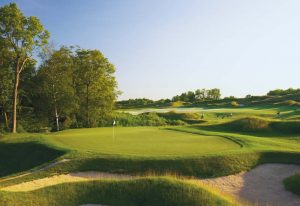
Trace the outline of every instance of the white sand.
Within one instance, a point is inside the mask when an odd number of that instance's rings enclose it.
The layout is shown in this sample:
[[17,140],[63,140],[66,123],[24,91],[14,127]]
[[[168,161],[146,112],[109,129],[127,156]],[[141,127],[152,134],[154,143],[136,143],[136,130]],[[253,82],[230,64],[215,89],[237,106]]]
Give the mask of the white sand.
[[286,206],[300,206],[300,197],[284,189],[283,180],[287,177],[291,176],[300,171],[300,166],[296,165],[280,164],[265,164],[257,167],[248,172],[241,173],[239,174],[216,178],[201,180],[202,183],[208,184],[220,190],[225,193],[232,195],[237,198],[259,205]]

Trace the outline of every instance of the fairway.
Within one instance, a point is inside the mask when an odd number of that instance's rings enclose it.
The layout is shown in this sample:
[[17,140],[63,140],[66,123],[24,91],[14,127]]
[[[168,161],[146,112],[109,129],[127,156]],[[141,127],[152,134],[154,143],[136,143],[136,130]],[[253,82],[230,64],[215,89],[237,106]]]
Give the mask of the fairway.
[[240,149],[239,145],[227,139],[216,136],[207,136],[182,132],[174,131],[152,127],[119,128],[115,128],[115,136],[114,138],[112,128],[97,128],[89,129],[71,130],[60,132],[54,135],[52,134],[48,138],[56,144],[60,146],[79,151],[114,155],[145,156],[143,157],[176,156],[180,157],[187,156],[196,156],[213,153],[223,152],[229,150]]

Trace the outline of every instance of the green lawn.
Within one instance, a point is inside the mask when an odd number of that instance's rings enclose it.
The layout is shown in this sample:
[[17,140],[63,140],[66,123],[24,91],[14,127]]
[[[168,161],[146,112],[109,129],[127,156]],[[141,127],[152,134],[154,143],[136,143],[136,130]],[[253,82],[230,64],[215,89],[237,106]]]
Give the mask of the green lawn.
[[234,142],[225,138],[218,136],[208,136],[182,132],[167,130],[163,128],[149,127],[128,127],[130,128],[115,127],[115,135],[113,138],[113,132],[112,128],[102,128],[84,129],[68,130],[54,134],[48,135],[47,139],[60,146],[75,150],[82,152],[87,152],[103,154],[127,156],[158,157],[166,156],[175,157],[184,157],[191,156],[198,157],[202,155],[222,152],[230,150],[238,149],[241,147]]

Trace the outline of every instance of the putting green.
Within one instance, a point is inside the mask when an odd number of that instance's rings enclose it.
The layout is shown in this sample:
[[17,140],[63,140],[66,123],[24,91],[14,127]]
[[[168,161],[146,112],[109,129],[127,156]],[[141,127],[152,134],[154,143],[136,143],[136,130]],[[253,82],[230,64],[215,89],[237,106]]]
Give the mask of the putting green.
[[115,128],[115,129],[115,135],[113,138],[113,132],[112,128],[103,128],[81,129],[69,130],[57,133],[54,135],[52,134],[48,137],[57,145],[83,152],[88,152],[115,155],[130,155],[150,157],[161,156],[196,156],[241,148],[239,145],[227,139],[216,136],[207,136],[182,132],[174,131],[152,127],[137,127]]

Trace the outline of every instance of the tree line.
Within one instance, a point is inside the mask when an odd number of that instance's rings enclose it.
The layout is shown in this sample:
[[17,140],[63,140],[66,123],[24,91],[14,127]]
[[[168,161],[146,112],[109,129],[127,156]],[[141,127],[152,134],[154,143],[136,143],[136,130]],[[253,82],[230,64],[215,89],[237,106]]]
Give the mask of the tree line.
[[187,103],[191,103],[191,104],[212,100],[217,100],[221,99],[221,93],[220,89],[214,88],[212,89],[198,89],[194,91],[189,91],[175,96],[170,99],[150,100],[152,99],[142,98],[131,99],[119,101],[117,103],[117,107],[120,108],[129,108],[140,107],[151,106],[155,107],[164,106],[168,106],[173,103],[176,102],[181,101]]
[[[37,130],[43,127],[50,127],[54,130],[58,130],[66,128],[91,127],[103,125],[110,116],[118,93],[116,80],[114,76],[115,68],[101,52],[97,50],[90,50],[77,47],[67,47],[63,46],[59,49],[55,49],[48,43],[50,34],[43,26],[38,18],[33,16],[25,17],[15,3],[11,3],[0,8],[0,100],[1,122],[0,126],[3,130],[15,132],[23,127],[28,130]],[[40,56],[40,61],[38,65],[35,56]],[[17,125],[17,121],[22,123]]]
[[177,101],[181,101],[193,103],[198,102],[209,100],[219,100],[221,97],[221,93],[220,89],[216,88],[212,88],[214,89],[198,89],[195,91],[190,91],[180,94],[182,95],[177,95],[172,98],[173,103],[174,102]]
[[280,89],[272,90],[267,93],[268,96],[280,96],[289,95],[296,94],[300,94],[300,89],[289,88],[285,90],[284,89]]

